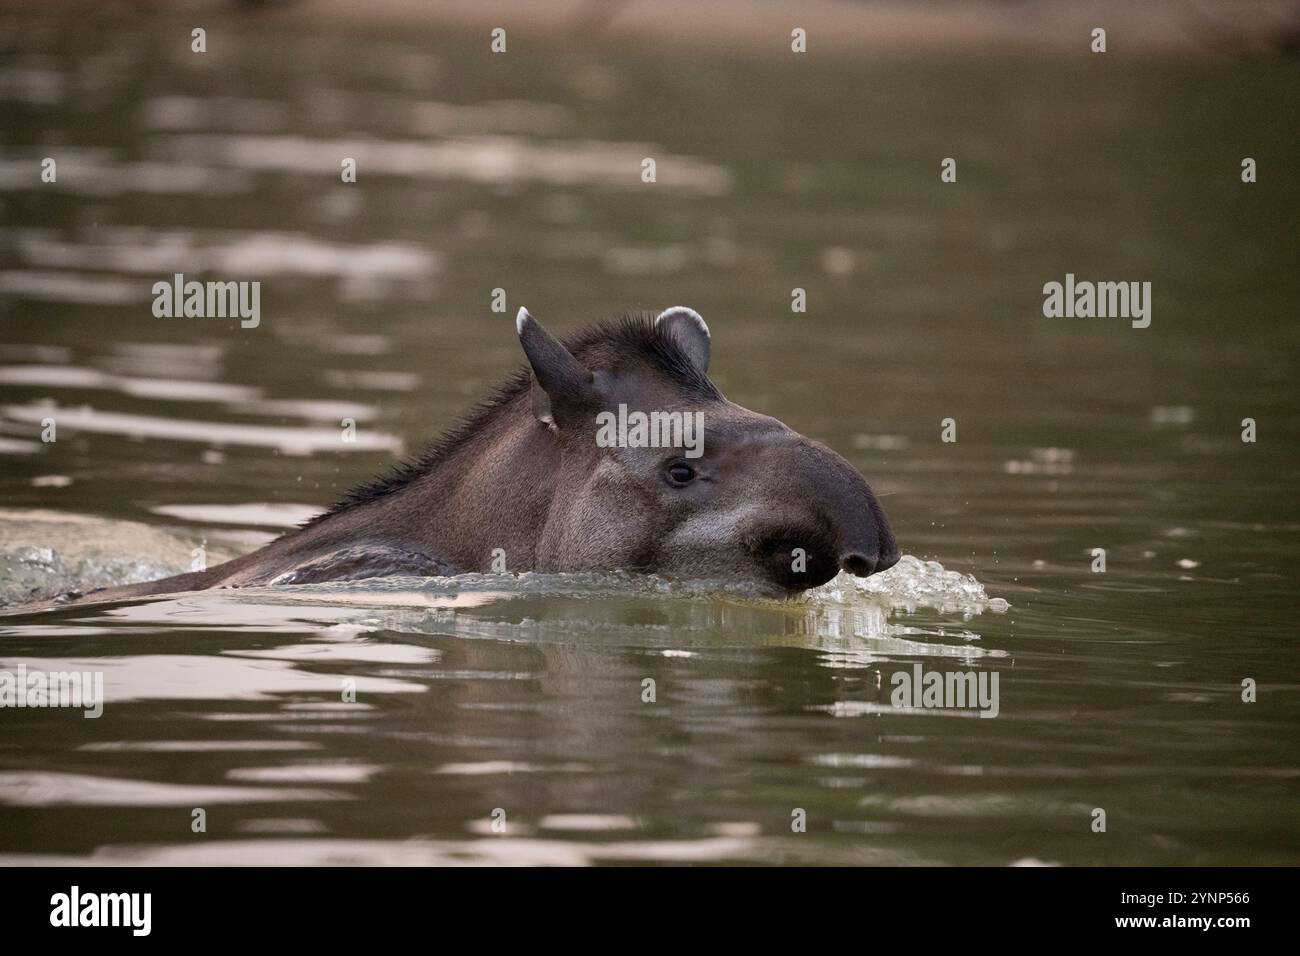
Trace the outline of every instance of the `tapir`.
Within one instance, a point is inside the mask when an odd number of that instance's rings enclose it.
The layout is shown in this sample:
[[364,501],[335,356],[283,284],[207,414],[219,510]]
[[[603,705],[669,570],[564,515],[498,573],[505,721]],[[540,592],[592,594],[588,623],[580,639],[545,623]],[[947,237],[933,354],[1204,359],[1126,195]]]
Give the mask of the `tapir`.
[[[258,550],[209,569],[85,595],[97,601],[215,588],[288,585],[397,575],[444,576],[473,572],[567,572],[621,571],[745,583],[766,594],[789,595],[825,583],[842,570],[863,577],[896,564],[900,553],[877,498],[858,470],[836,452],[769,417],[728,401],[708,377],[712,337],[704,320],[695,310],[675,306],[660,313],[631,315],[597,324],[561,343],[523,308],[515,324],[527,364],[423,454],[354,489],[327,510]],[[643,428],[612,442],[596,423],[618,410],[624,422],[633,411],[699,422],[691,447],[646,441]]]

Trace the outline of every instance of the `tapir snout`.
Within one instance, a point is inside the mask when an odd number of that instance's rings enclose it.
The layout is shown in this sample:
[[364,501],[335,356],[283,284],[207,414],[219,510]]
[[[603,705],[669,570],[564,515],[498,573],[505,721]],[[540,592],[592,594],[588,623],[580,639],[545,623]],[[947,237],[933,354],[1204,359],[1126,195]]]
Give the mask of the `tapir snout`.
[[839,556],[839,566],[843,571],[859,577],[866,577],[889,569],[899,562],[900,554],[895,539],[881,510],[873,497],[871,508],[876,529],[875,535],[867,535],[862,540],[848,546]]
[[830,449],[822,450],[836,460],[838,479],[847,486],[847,493],[839,503],[845,516],[841,521],[842,532],[838,562],[839,569],[856,576],[865,577],[887,570],[897,564],[901,554],[880,504],[871,488],[852,465]]
[[834,578],[841,570],[862,578],[888,569],[899,561],[899,549],[879,503],[868,483],[849,462],[829,448],[781,425],[781,436],[768,435],[762,452],[744,458],[743,471],[764,476],[753,489],[756,498],[768,500],[746,532],[752,554],[777,586],[792,591],[818,586]]

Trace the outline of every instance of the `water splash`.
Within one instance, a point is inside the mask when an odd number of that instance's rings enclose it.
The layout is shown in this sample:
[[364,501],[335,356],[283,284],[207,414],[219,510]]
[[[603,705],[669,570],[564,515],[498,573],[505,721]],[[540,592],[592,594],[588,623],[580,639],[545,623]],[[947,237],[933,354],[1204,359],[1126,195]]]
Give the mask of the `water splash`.
[[806,592],[803,600],[836,603],[853,603],[864,598],[883,601],[894,607],[901,607],[911,611],[925,607],[948,613],[956,611],[969,615],[990,611],[1003,614],[1011,605],[1003,598],[989,598],[983,585],[972,575],[946,569],[938,561],[925,561],[910,555],[903,555],[893,568],[868,578],[858,578],[842,573],[826,584]]
[[604,572],[494,574],[476,573],[437,578],[388,578],[294,586],[281,589],[286,593],[317,597],[345,592],[358,602],[403,603],[401,596],[417,592],[429,599],[487,593],[502,596],[626,597],[649,596],[715,598],[735,604],[795,607],[859,608],[870,606],[916,610],[926,608],[945,613],[979,614],[986,610],[1001,613],[1011,606],[1005,599],[989,597],[983,585],[972,575],[946,569],[939,563],[904,555],[894,568],[868,578],[858,578],[842,572],[828,583],[789,598],[775,598],[751,582],[720,580],[683,580],[651,574]]
[[138,581],[154,580],[169,575],[169,566],[151,558],[135,557],[117,558],[101,555],[94,558],[72,559],[53,548],[25,546],[0,552],[0,607],[52,599],[62,593],[107,587],[114,587]]
[[[929,610],[968,617],[988,611],[1003,613],[1010,605],[1002,598],[990,598],[975,576],[945,569],[940,563],[904,555],[892,569],[865,579],[842,573],[831,581],[794,597],[773,597],[752,582],[680,579],[622,572],[540,573],[476,573],[445,577],[395,577],[219,592],[224,602],[247,601],[363,608],[448,607],[515,599],[553,598],[585,602],[677,598],[706,600],[720,606],[761,611],[784,610],[826,618],[816,629],[835,633],[845,621],[847,633],[882,633],[890,610]],[[153,579],[187,571],[198,532],[185,541],[160,529],[129,522],[104,521],[86,516],[30,512],[0,512],[0,566],[6,582],[0,600],[11,604],[60,594]],[[154,509],[178,517],[195,517],[187,508]],[[209,555],[210,563],[230,557],[220,549]],[[267,509],[271,506],[245,505],[235,509],[245,517],[249,508]],[[148,542],[146,547],[132,548],[131,541]],[[42,546],[29,546],[27,540],[41,540]]]
[[157,579],[191,570],[196,548],[203,546],[208,563],[217,563],[270,539],[268,534],[238,530],[193,532],[171,531],[137,522],[105,520],[79,514],[38,509],[0,509],[0,607],[49,600],[70,592],[82,592]]

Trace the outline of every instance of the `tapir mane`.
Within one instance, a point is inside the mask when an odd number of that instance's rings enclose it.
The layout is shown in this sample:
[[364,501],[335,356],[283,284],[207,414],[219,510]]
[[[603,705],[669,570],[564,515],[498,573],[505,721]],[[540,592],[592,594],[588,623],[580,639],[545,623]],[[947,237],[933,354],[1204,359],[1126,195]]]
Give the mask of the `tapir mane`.
[[[565,347],[592,371],[636,361],[661,375],[692,396],[704,400],[720,400],[722,396],[704,372],[695,367],[673,337],[654,322],[652,313],[631,313],[587,327],[563,340]],[[487,430],[512,402],[529,390],[532,372],[524,365],[495,388],[463,418],[417,456],[399,463],[388,472],[353,488],[327,510],[304,522],[301,527],[309,527],[339,513],[395,493],[451,457],[475,436]]]

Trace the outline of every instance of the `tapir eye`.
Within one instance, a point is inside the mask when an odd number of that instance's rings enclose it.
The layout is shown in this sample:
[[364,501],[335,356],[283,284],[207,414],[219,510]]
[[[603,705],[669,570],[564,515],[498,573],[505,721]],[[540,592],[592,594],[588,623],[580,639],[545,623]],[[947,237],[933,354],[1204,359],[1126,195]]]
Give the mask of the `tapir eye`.
[[679,486],[683,486],[693,481],[696,476],[696,472],[692,466],[682,461],[675,461],[668,466],[667,473],[670,483]]

